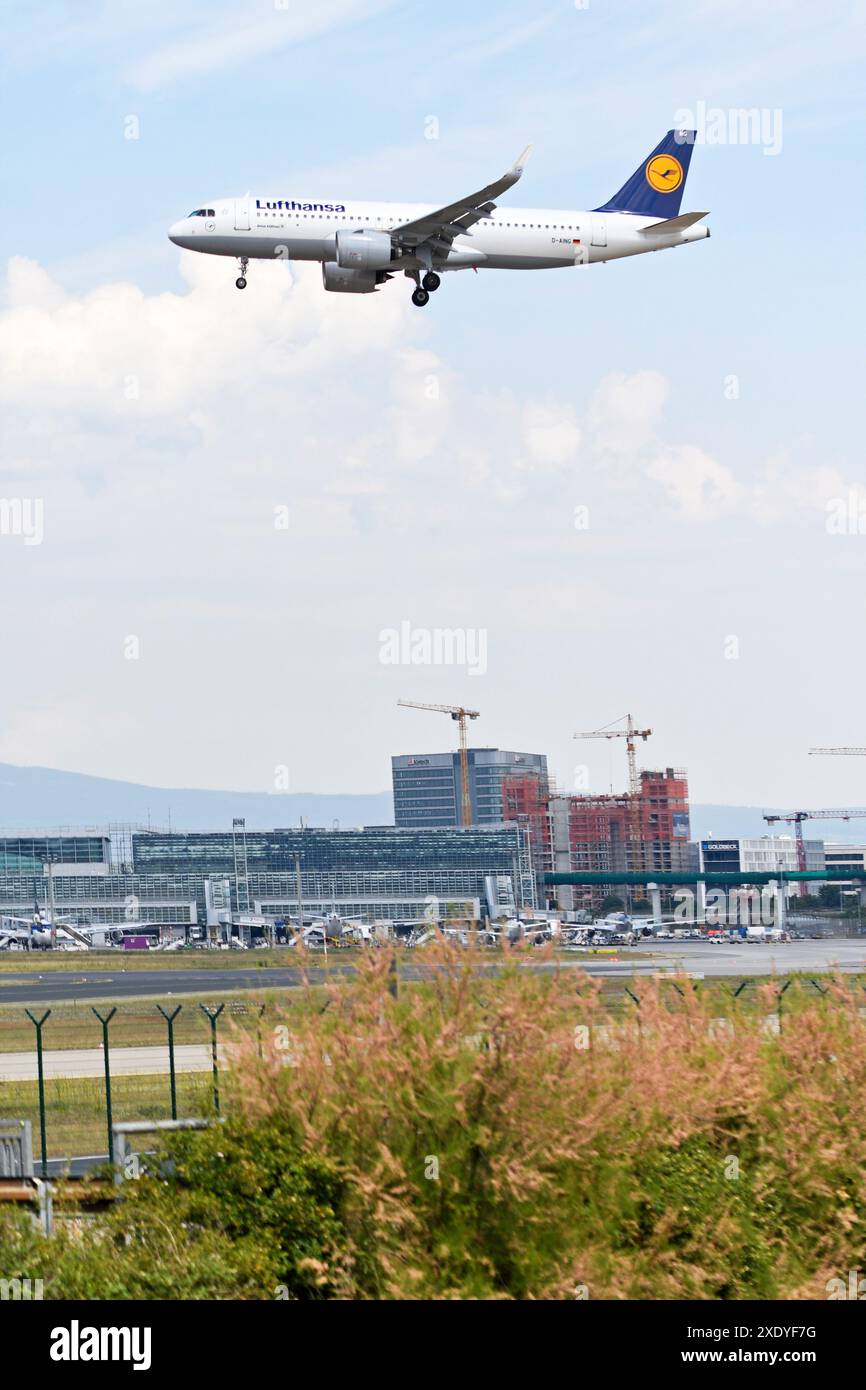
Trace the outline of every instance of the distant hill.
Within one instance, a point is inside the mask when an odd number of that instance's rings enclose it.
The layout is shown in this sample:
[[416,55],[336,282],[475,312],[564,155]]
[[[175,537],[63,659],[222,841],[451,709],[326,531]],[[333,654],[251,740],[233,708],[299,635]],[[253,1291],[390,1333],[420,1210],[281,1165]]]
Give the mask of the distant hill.
[[20,767],[0,762],[0,828],[51,828],[86,825],[101,826],[110,822],[133,823],[186,830],[231,828],[232,817],[245,817],[249,829],[298,826],[301,816],[308,825],[330,827],[337,820],[343,828],[393,823],[392,793],[323,795],[314,793],[276,794],[160,788],[39,767]]
[[[302,817],[309,826],[328,827],[337,822],[344,828],[394,823],[391,791],[371,794],[271,794],[155,787],[51,769],[0,764],[0,829],[101,826],[111,822],[145,824],[182,830],[231,828],[232,817],[243,816],[251,830],[297,826]],[[758,837],[770,831],[762,817],[763,808],[714,804],[696,804],[691,807],[692,838],[699,839],[711,835],[735,838]],[[838,822],[815,822],[807,828],[807,836],[851,843],[866,842],[866,821]]]

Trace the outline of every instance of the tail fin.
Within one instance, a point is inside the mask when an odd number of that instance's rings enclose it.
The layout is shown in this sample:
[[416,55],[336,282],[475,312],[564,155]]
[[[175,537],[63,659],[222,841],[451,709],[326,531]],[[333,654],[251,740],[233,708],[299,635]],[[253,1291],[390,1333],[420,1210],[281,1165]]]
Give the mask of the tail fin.
[[618,192],[603,206],[594,210],[600,212],[625,212],[643,216],[655,216],[666,219],[678,216],[684,191],[696,132],[687,130],[670,131]]

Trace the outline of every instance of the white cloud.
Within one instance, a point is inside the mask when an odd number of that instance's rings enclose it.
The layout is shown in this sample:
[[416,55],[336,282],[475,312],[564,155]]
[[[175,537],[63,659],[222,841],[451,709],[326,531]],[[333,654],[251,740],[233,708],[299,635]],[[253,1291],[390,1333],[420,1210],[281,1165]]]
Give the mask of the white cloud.
[[[696,522],[707,528],[730,517],[767,527],[814,515],[830,495],[846,495],[844,466],[816,462],[806,441],[778,454],[752,478],[677,427],[676,396],[666,375],[654,370],[610,373],[572,399],[487,385],[483,372],[468,380],[428,347],[429,319],[415,311],[397,284],[369,297],[326,295],[318,269],[257,263],[241,296],[227,261],[183,255],[184,292],[147,295],[131,284],[107,284],[83,295],[65,294],[32,261],[13,260],[0,314],[0,432],[5,494],[44,498],[45,542],[31,548],[0,538],[0,584],[17,595],[4,624],[4,662],[16,674],[0,695],[0,756],[158,782],[250,787],[251,769],[291,761],[298,786],[367,789],[385,784],[394,698],[462,699],[459,672],[385,672],[378,661],[377,633],[402,621],[490,630],[490,676],[497,682],[575,646],[597,668],[616,658],[623,605],[653,604],[647,561],[654,530],[669,545],[690,546]],[[362,707],[372,732],[359,742],[346,712]],[[575,532],[577,503],[589,505],[589,530]],[[140,660],[124,659],[124,639],[140,639]]]
[[558,470],[575,458],[581,442],[581,433],[574,409],[570,406],[555,402],[529,402],[523,410],[523,433],[529,457],[535,465],[545,470]]
[[301,43],[377,14],[393,6],[396,0],[319,0],[313,5],[291,0],[280,3],[271,0],[270,13],[260,5],[244,5],[239,14],[236,8],[200,23],[191,36],[175,39],[132,63],[125,74],[131,84],[142,91],[150,91],[170,83],[233,67],[271,52]]
[[730,469],[711,457],[701,448],[689,444],[660,450],[652,455],[647,466],[647,473],[664,487],[671,502],[684,519],[690,521],[703,521],[709,518],[719,518],[736,507],[744,493]]
[[593,396],[587,415],[587,424],[594,436],[596,446],[603,451],[625,453],[642,448],[653,435],[661,420],[670,391],[670,383],[662,373],[652,370],[641,370],[629,376],[623,372],[613,372],[606,375],[599,384]]

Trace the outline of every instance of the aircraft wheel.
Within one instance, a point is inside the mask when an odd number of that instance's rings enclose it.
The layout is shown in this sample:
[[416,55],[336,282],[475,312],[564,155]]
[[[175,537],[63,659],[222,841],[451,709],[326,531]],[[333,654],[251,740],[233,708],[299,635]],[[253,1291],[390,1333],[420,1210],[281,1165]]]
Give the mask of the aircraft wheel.
[[422,283],[424,289],[431,293],[439,289],[441,283],[441,279],[439,275],[431,271],[424,276]]
[[236,287],[241,290],[245,289],[247,285],[247,281],[245,277],[241,276],[236,281]]
[[418,307],[424,307],[428,304],[430,296],[426,289],[420,288],[415,290],[412,296],[412,303]]

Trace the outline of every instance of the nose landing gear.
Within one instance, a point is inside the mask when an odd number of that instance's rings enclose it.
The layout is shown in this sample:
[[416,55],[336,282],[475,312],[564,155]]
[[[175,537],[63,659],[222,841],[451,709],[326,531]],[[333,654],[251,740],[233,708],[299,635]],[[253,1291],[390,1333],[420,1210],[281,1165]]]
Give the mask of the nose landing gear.
[[246,273],[248,265],[248,258],[242,256],[239,260],[240,275],[236,280],[236,287],[240,290],[246,289],[247,284]]

